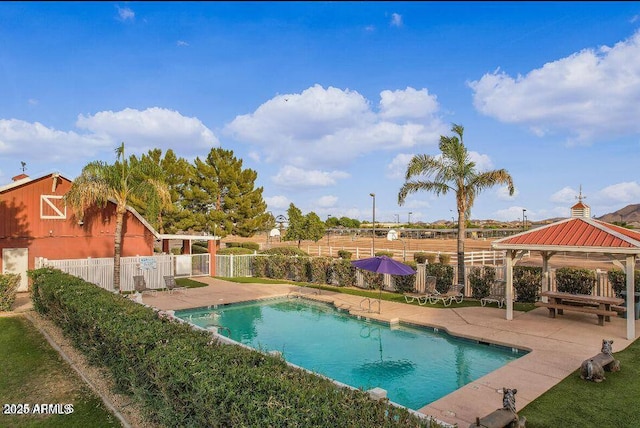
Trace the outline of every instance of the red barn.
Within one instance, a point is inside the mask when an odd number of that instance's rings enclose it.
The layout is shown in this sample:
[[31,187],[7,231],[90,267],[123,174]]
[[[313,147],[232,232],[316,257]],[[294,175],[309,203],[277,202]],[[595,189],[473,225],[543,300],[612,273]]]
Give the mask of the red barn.
[[[1,252],[0,265],[2,273],[21,273],[22,281],[18,291],[27,291],[27,283],[26,271],[35,267],[35,259],[40,256],[49,259],[69,259],[114,257],[115,203],[109,203],[103,208],[97,208],[81,217],[64,203],[63,195],[70,189],[72,181],[57,173],[52,173],[38,178],[31,178],[23,174],[13,178],[13,183],[0,187],[0,248]],[[130,209],[125,215],[123,229],[122,256],[146,256],[153,255],[154,242],[162,237],[134,210]]]

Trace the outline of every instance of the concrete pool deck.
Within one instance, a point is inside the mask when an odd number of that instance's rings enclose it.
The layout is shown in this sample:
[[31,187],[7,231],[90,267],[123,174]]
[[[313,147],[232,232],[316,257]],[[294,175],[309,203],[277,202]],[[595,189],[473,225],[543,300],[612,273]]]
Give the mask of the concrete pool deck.
[[[192,288],[180,293],[161,292],[143,297],[143,303],[164,310],[175,310],[283,296],[295,291],[317,300],[328,302],[362,316],[387,321],[397,320],[439,328],[454,335],[497,344],[529,350],[528,354],[432,403],[422,408],[418,412],[430,415],[444,422],[464,427],[474,422],[476,417],[481,417],[502,406],[502,387],[517,388],[516,404],[517,410],[522,408],[578,369],[584,360],[600,352],[602,339],[614,339],[613,350],[617,353],[633,342],[626,339],[626,319],[614,317],[603,326],[598,326],[596,315],[568,312],[556,318],[549,318],[547,308],[540,308],[527,312],[514,311],[514,318],[510,321],[505,319],[505,310],[493,306],[456,308],[455,304],[445,309],[383,301],[380,314],[359,310],[362,297],[323,290],[320,295],[312,294],[313,289],[287,284],[241,284],[208,277],[192,279],[206,283],[208,287]],[[640,321],[636,321],[636,332],[640,332]]]

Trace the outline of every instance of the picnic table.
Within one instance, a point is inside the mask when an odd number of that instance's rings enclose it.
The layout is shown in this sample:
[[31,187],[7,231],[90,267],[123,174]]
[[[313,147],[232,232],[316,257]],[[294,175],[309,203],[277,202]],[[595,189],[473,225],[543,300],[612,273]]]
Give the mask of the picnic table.
[[621,298],[578,294],[574,294],[565,292],[549,291],[544,291],[540,295],[548,298],[548,302],[537,301],[535,304],[540,307],[547,307],[549,310],[549,317],[554,318],[558,315],[563,315],[564,310],[595,314],[598,316],[598,324],[603,326],[605,321],[609,322],[611,316],[615,316],[620,312],[624,312],[625,308],[621,306],[625,300]]

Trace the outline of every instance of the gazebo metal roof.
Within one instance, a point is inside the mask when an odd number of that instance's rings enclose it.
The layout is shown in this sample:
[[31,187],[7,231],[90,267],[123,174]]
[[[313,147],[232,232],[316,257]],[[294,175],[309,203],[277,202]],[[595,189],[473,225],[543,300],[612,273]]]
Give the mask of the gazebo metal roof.
[[[634,271],[636,262],[640,256],[640,232],[586,217],[573,217],[494,241],[491,247],[496,250],[506,250],[507,280],[506,286],[507,306],[507,319],[513,319],[513,266],[524,251],[539,251],[543,258],[543,270],[548,272],[549,266],[548,261],[557,252],[588,253],[608,254],[616,264],[624,268],[627,279],[625,288],[628,296],[634,296]],[[634,316],[627,316],[627,339],[635,339],[635,323]],[[634,299],[628,299],[626,304],[627,314],[634,314]],[[543,280],[543,291],[545,285]]]

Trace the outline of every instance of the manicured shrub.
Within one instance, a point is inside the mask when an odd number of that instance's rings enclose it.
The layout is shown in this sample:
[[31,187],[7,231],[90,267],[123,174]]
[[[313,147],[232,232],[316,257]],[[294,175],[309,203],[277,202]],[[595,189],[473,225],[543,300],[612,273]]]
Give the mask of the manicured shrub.
[[252,273],[254,277],[264,278],[268,277],[268,264],[269,256],[265,256],[259,255],[261,256],[252,257]]
[[434,276],[437,278],[436,283],[436,288],[439,292],[443,293],[449,290],[453,282],[454,269],[452,266],[443,264],[435,263],[437,264],[427,264],[425,268],[426,272],[426,276]]
[[20,274],[2,274],[0,277],[0,311],[10,311],[16,297],[17,291],[20,281]]
[[435,264],[438,257],[439,256],[435,253],[426,253],[426,259],[428,264]]
[[375,256],[385,256],[393,259],[394,253],[390,251],[377,251],[376,253],[375,251]]
[[596,283],[596,276],[595,271],[589,269],[570,267],[557,268],[555,277],[556,281],[556,289],[561,292],[566,292],[574,294],[591,294]]
[[[411,275],[403,275],[405,276],[395,275],[393,276],[395,283],[395,287],[397,291],[402,293],[407,292],[411,292],[415,287],[416,277],[416,273]],[[403,263],[409,266],[416,271],[417,268],[417,263],[413,261],[403,262]]]
[[489,295],[490,289],[495,281],[496,275],[496,270],[494,266],[483,265],[485,266],[472,267],[469,274],[469,281],[472,291],[472,297],[476,299],[480,299]]
[[[608,279],[614,292],[617,297],[621,297],[621,292],[626,290],[626,272],[620,269],[613,269],[609,271],[608,270],[607,275]],[[635,292],[640,292],[640,270],[634,270],[634,280]]]
[[450,264],[451,258],[450,254],[440,253],[438,259],[439,257],[439,263],[445,265],[446,265]]
[[377,273],[364,270],[361,270],[364,280],[365,285],[372,289],[378,289],[382,287],[384,278],[382,274]]
[[222,255],[244,255],[253,254],[256,252],[255,251],[247,248],[237,247],[229,247],[227,248],[223,248],[217,251],[217,254]]
[[342,259],[349,260],[350,260],[352,256],[352,252],[345,250],[339,250],[338,253],[338,257]]
[[515,289],[518,302],[532,303],[538,300],[541,286],[542,276],[542,267],[518,266],[513,267],[513,285]]
[[261,254],[279,255],[290,256],[304,256],[308,257],[310,255],[303,250],[296,247],[290,247],[276,247],[262,251]]
[[227,248],[244,248],[252,250],[257,251],[261,248],[260,247],[259,243],[251,242],[228,242],[225,244]]
[[418,418],[405,409],[392,406],[388,402],[371,400],[364,391],[341,388],[327,379],[287,365],[283,359],[243,347],[223,344],[203,330],[195,330],[185,323],[178,322],[151,309],[54,269],[40,269],[29,273],[33,281],[32,296],[36,310],[59,326],[76,347],[88,357],[89,361],[109,372],[118,391],[129,396],[132,402],[141,407],[146,418],[155,425],[170,427],[223,426],[297,426],[422,427],[433,426],[427,420]]
[[341,259],[336,259],[331,266],[331,283],[335,285],[344,286],[351,286],[355,285],[356,281],[356,269],[349,260]]
[[416,263],[420,264],[424,264],[427,260],[427,253],[423,252],[417,252],[413,254],[413,258]]
[[329,257],[312,257],[309,262],[309,267],[310,271],[308,276],[310,281],[317,284],[325,284],[329,283],[330,279],[331,265],[333,263],[333,259]]

